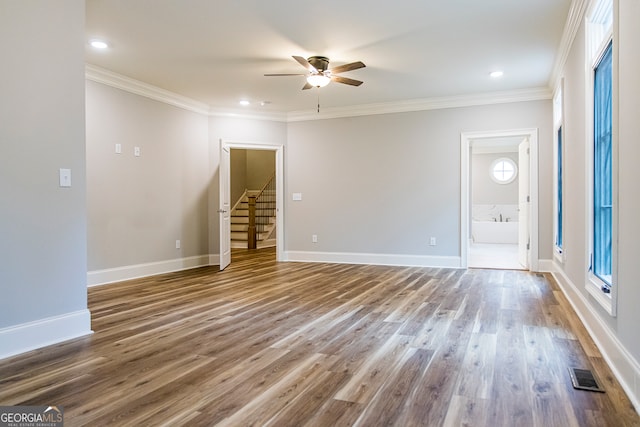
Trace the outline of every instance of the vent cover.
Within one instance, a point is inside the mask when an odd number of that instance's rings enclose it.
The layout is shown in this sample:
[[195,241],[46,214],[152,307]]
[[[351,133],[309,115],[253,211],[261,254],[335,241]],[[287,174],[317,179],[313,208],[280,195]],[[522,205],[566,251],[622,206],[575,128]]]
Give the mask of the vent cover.
[[576,389],[586,390],[590,391],[599,392],[605,392],[600,386],[594,374],[590,370],[575,368],[569,368],[569,370],[573,386]]

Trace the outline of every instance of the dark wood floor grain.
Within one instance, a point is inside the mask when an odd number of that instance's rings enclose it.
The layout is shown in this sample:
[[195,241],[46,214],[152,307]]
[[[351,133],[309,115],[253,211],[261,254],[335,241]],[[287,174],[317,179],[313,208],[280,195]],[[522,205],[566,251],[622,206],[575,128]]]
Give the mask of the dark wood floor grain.
[[[467,270],[276,262],[273,249],[234,252],[232,264],[224,272],[203,268],[91,288],[88,292],[94,335],[0,361],[0,405],[63,405],[66,426],[266,426],[639,426],[640,419],[574,312],[550,276],[519,271]],[[606,394],[573,390],[567,370],[572,366],[593,369],[604,384]]]

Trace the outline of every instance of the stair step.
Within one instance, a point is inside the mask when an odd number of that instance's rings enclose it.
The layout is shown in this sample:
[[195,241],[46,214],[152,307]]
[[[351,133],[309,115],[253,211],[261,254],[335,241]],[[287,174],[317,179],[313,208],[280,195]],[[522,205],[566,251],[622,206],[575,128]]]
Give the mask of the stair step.
[[[231,231],[230,236],[232,241],[247,241],[248,239],[248,233],[246,232],[235,231]],[[261,241],[266,239],[270,233],[257,233],[256,237],[258,241]]]
[[[256,209],[256,216],[269,217],[274,216],[273,211],[275,210],[269,209]],[[232,211],[231,216],[236,216],[240,217],[247,216],[249,215],[248,210],[242,209],[237,209],[236,207],[236,209]]]
[[[250,219],[246,216],[232,216],[231,219],[231,224],[248,224],[249,220]],[[276,222],[276,218],[274,217],[259,217],[262,218],[268,218],[268,221],[265,222],[268,224],[275,224]]]
[[[275,204],[275,201],[261,200],[256,200],[256,204],[257,206],[262,205]],[[248,206],[249,204],[247,200],[244,200],[240,202],[237,206]]]
[[[276,223],[275,196],[275,190],[264,191],[265,198],[260,201],[256,201],[256,222],[258,226],[264,232],[258,232],[256,237],[259,242],[264,241],[272,234]],[[249,206],[249,199],[245,196],[235,207],[231,213],[231,226],[230,233],[231,240],[239,244],[248,240]],[[247,194],[259,195],[260,191],[248,190]]]
[[231,240],[248,240],[246,232],[240,232],[232,231],[230,234]]
[[[231,227],[230,231],[233,232],[247,233],[248,231],[248,225],[246,224],[232,224]],[[271,229],[264,227],[262,227],[262,231],[258,231],[258,234],[267,234],[269,233]],[[257,230],[261,229],[260,228],[259,226],[256,230]]]

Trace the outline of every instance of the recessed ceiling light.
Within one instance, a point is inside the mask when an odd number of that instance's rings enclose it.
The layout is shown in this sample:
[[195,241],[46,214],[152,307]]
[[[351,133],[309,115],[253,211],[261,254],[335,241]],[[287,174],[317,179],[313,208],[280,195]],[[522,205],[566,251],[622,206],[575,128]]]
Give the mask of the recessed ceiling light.
[[98,49],[106,49],[109,47],[108,43],[102,40],[96,39],[94,39],[90,41],[90,45],[95,48]]
[[494,71],[490,73],[490,77],[494,78],[498,78],[503,76],[504,75],[503,71]]
[[242,100],[238,103],[240,103],[240,105],[246,106],[250,105],[250,101],[246,100]]

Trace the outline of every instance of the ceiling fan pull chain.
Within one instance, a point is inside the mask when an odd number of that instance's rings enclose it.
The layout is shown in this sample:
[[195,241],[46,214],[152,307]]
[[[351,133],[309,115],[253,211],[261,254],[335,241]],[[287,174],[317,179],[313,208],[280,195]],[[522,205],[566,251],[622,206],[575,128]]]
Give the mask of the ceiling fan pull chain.
[[317,91],[317,112],[319,115],[320,111],[320,91],[318,86]]

